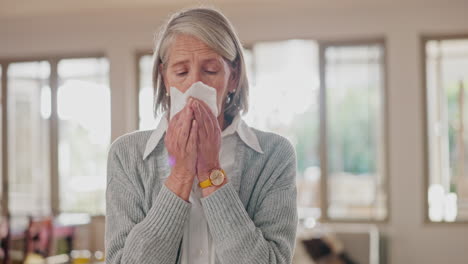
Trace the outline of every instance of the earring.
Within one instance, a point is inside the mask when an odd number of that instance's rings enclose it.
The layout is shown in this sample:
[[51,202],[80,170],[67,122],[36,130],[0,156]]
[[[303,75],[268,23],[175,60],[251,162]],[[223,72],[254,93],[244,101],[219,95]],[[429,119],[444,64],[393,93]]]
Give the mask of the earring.
[[230,103],[232,99],[231,98],[235,93],[236,90],[234,89],[233,91],[229,93],[226,99],[226,104],[229,104]]
[[169,97],[170,96],[167,92],[165,93],[166,97]]

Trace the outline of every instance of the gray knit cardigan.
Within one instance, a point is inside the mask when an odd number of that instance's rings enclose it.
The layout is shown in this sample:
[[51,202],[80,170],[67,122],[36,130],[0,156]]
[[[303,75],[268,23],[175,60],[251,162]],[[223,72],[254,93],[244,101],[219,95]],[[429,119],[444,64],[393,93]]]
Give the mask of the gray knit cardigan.
[[[201,200],[216,251],[216,264],[282,264],[291,263],[295,245],[295,239],[298,221],[296,199],[297,192],[295,180],[296,174],[296,157],[294,149],[290,142],[281,136],[252,128],[258,139],[264,154],[255,151],[247,146],[236,133],[235,168],[227,184]],[[177,196],[163,184],[170,173],[167,150],[164,144],[164,135],[155,148],[147,158],[143,159],[144,150],[152,130],[134,132],[121,136],[112,143],[109,151],[107,169],[106,214],[105,244],[106,250],[106,263],[139,264],[171,264],[180,263],[180,249],[183,236],[183,227],[189,216],[191,204]]]

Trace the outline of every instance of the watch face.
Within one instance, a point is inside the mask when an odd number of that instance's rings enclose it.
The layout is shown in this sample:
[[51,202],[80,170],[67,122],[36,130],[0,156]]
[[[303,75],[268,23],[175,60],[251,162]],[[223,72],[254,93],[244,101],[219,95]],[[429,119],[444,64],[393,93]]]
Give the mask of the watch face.
[[217,186],[221,185],[224,181],[224,175],[222,171],[218,170],[213,170],[211,174],[210,175],[210,179],[213,185]]

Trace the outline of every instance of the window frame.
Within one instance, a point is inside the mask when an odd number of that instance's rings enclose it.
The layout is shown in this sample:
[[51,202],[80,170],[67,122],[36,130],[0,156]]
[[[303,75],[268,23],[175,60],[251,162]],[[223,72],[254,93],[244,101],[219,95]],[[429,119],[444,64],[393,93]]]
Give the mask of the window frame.
[[429,135],[428,131],[429,127],[429,116],[427,110],[429,106],[427,98],[428,94],[427,87],[427,73],[426,44],[430,41],[440,41],[447,40],[468,39],[468,32],[464,33],[456,34],[421,34],[419,38],[420,40],[420,60],[421,86],[422,94],[421,99],[423,129],[423,167],[422,172],[423,190],[422,194],[423,208],[423,224],[426,225],[468,225],[468,220],[457,220],[452,222],[442,221],[431,221],[429,217],[429,208],[428,193],[430,182],[429,176],[430,170]]
[[142,57],[150,55],[152,57],[153,53],[151,49],[140,49],[142,50],[137,50],[134,54],[135,61],[135,65],[136,69],[135,70],[136,74],[135,83],[135,87],[137,96],[136,97],[137,101],[135,105],[136,107],[135,126],[138,130],[142,129],[140,127],[140,116],[139,112],[140,106],[140,100],[139,100],[141,80],[140,61]]
[[2,166],[1,171],[2,169],[1,179],[2,183],[1,188],[2,188],[1,197],[1,213],[5,216],[9,216],[9,209],[8,205],[9,203],[9,199],[8,173],[8,158],[7,151],[8,147],[7,144],[3,144],[3,142],[7,142],[7,113],[7,80],[6,76],[8,68],[8,63],[0,61],[1,68],[2,72],[1,77],[1,91],[0,96],[1,104],[1,113],[2,135],[1,133],[2,139],[1,138],[2,146],[1,150]]
[[[322,177],[320,178],[321,216],[320,221],[332,223],[388,223],[391,218],[391,203],[390,182],[389,178],[390,174],[389,161],[389,141],[388,124],[389,120],[388,115],[389,111],[388,106],[388,71],[386,38],[382,37],[375,38],[344,39],[328,40],[317,40],[319,45],[319,67],[320,89],[319,101],[320,123],[320,139],[319,156],[321,161],[320,168]],[[382,84],[380,93],[381,97],[381,107],[379,115],[382,117],[381,128],[382,143],[381,152],[383,163],[382,167],[384,190],[386,194],[386,216],[382,219],[357,219],[347,218],[333,219],[328,216],[328,157],[327,134],[328,125],[327,114],[327,106],[326,102],[327,98],[326,71],[326,65],[325,52],[328,47],[346,47],[363,46],[365,45],[378,45],[382,47]]]
[[[77,53],[35,56],[22,57],[0,58],[0,64],[2,67],[2,87],[1,100],[2,114],[1,118],[2,126],[2,142],[8,142],[8,78],[7,74],[9,65],[13,63],[47,61],[50,65],[49,85],[51,90],[51,114],[49,120],[49,125],[50,133],[49,137],[50,159],[50,202],[51,214],[55,217],[62,213],[70,213],[60,211],[60,187],[58,153],[59,129],[57,107],[57,95],[59,82],[58,69],[58,64],[61,60],[70,59],[102,58],[106,58],[110,61],[105,52],[91,52],[87,53]],[[10,215],[9,204],[9,186],[8,163],[9,159],[8,154],[8,144],[2,144],[2,177],[1,175],[2,184],[1,203],[3,215]]]

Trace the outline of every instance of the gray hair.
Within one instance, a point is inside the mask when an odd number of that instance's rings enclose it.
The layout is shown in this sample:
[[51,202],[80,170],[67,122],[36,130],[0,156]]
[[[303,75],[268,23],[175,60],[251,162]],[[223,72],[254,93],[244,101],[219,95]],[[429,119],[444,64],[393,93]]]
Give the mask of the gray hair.
[[156,43],[153,56],[153,69],[152,76],[154,92],[154,102],[153,109],[155,117],[169,109],[170,103],[169,96],[166,95],[167,89],[162,78],[162,73],[159,66],[162,64],[165,69],[168,56],[169,46],[176,35],[181,34],[185,34],[193,36],[204,42],[211,48],[225,59],[236,72],[237,82],[237,86],[235,92],[227,95],[230,97],[229,104],[225,104],[224,114],[224,118],[232,118],[240,112],[244,115],[248,110],[248,99],[249,87],[246,70],[243,51],[241,43],[233,27],[226,17],[220,12],[211,8],[191,8],[173,14],[161,29],[155,40]]

